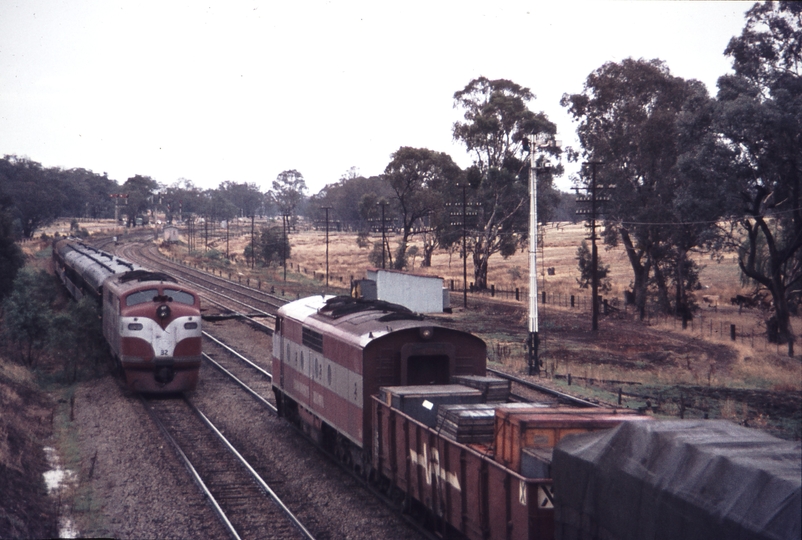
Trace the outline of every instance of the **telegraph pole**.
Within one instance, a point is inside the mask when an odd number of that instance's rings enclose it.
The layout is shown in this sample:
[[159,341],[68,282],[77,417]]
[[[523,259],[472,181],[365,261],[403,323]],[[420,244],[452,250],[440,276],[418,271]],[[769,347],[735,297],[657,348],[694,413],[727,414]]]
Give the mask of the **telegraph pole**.
[[286,283],[287,269],[286,271],[287,263],[287,256],[286,252],[287,242],[287,237],[289,225],[289,215],[285,214],[282,214],[283,228],[283,241],[282,245],[283,261],[283,279]]
[[577,202],[584,203],[590,203],[590,210],[577,210],[577,214],[581,214],[588,215],[589,227],[591,231],[590,238],[592,244],[591,251],[591,287],[592,299],[591,303],[592,311],[592,332],[598,331],[599,302],[598,295],[599,282],[598,275],[598,260],[597,241],[598,237],[596,232],[599,209],[598,207],[599,203],[609,201],[610,197],[606,195],[600,195],[599,190],[606,189],[612,186],[597,185],[597,168],[603,164],[603,162],[597,161],[590,161],[585,164],[591,167],[591,178],[590,185],[586,190],[590,193],[583,197],[577,196]]
[[251,246],[252,250],[251,255],[252,255],[251,264],[251,269],[254,269],[256,255],[255,248],[255,211],[251,217]]
[[[449,224],[453,226],[461,224],[462,232],[463,274],[463,299],[464,307],[467,308],[467,221],[468,217],[474,217],[478,216],[478,208],[482,203],[467,203],[467,182],[463,182],[456,185],[462,188],[462,199],[461,204],[462,208],[461,213],[454,212],[450,212],[451,219],[461,216],[461,222],[453,221]],[[447,207],[457,206],[456,204],[446,203]],[[472,210],[469,213],[467,209],[476,207],[476,211]]]
[[386,245],[385,212],[385,207],[389,204],[383,200],[378,203],[381,207],[381,221],[382,243],[382,269],[386,269],[385,254]]
[[326,237],[326,291],[328,291],[329,281],[329,210],[333,207],[325,206],[320,208],[325,210]]

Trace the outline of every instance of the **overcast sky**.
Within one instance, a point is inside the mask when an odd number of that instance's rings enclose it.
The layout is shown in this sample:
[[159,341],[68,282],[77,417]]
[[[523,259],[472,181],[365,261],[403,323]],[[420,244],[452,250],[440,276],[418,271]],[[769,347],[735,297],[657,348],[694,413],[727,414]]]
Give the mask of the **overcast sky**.
[[[558,102],[563,93],[579,93],[588,74],[604,63],[628,58],[663,59],[677,77],[701,79],[715,95],[717,78],[732,68],[723,51],[731,37],[740,34],[751,2],[687,2],[403,1],[226,1],[0,0],[0,154],[23,155],[48,167],[87,168],[121,182],[138,173],[169,185],[184,177],[202,188],[215,188],[221,181],[254,182],[265,192],[281,170],[296,169],[304,175],[311,195],[339,179],[353,166],[364,176],[380,174],[399,146],[424,147],[449,153],[463,168],[472,162],[463,148],[452,141],[452,124],[460,118],[452,95],[478,76],[509,79],[532,90],[537,97],[530,106],[556,122],[563,145],[575,145],[575,126]],[[571,185],[566,178],[557,184],[565,190]]]

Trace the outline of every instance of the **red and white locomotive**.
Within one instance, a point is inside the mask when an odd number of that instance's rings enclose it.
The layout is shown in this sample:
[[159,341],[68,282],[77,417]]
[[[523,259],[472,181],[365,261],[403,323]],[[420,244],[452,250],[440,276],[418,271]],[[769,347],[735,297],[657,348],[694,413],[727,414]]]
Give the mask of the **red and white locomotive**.
[[273,388],[281,415],[298,422],[325,447],[353,462],[357,468],[364,468],[363,460],[369,459],[372,426],[371,399],[383,386],[446,384],[456,375],[485,375],[486,347],[482,340],[470,334],[431,323],[407,309],[387,302],[358,300],[348,297],[315,296],[288,303],[278,311],[273,342]]
[[169,275],[151,271],[75,240],[67,239],[55,242],[53,251],[56,273],[76,300],[87,295],[96,299],[102,307],[103,334],[124,374],[127,385],[132,391],[148,393],[172,393],[192,390],[196,387],[201,360],[201,318],[199,297],[195,292],[179,284]]

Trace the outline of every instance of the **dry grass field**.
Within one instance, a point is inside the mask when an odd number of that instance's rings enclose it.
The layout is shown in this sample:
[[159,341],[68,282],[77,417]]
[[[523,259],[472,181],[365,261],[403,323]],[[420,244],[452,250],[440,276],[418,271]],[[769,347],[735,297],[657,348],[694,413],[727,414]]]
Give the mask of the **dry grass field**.
[[[767,429],[786,438],[802,438],[802,363],[799,356],[789,359],[786,348],[767,343],[763,326],[765,314],[756,308],[740,310],[729,302],[734,295],[749,293],[740,286],[739,271],[731,253],[720,262],[700,256],[702,287],[696,294],[700,309],[685,330],[676,318],[653,314],[641,322],[623,303],[623,291],[630,286],[631,274],[623,249],[598,246],[602,263],[610,266],[611,289],[605,296],[612,309],[600,319],[598,332],[592,332],[588,289],[579,289],[576,251],[587,232],[582,224],[558,224],[545,228],[544,246],[538,253],[538,288],[546,293],[546,303],[539,302],[541,355],[544,365],[543,382],[567,389],[570,374],[571,392],[602,401],[651,410],[658,414],[689,417],[722,417]],[[498,255],[491,257],[488,281],[497,291],[521,289],[519,302],[512,295],[468,294],[468,308],[463,308],[462,261],[458,252],[435,253],[431,268],[420,268],[420,258],[415,258],[413,272],[442,277],[447,287],[454,280],[456,291],[451,294],[453,313],[433,316],[439,321],[471,330],[487,342],[490,364],[515,373],[526,373],[525,341],[527,332],[528,253],[522,251],[505,260]],[[250,268],[241,255],[250,238],[248,226],[238,235],[230,234],[228,250],[236,259],[227,260],[225,234],[210,234],[207,252],[205,236],[195,239],[196,250],[188,254],[186,241],[162,247],[165,253],[242,281],[249,280],[291,298],[325,292],[325,231],[300,230],[289,236],[292,249],[285,282],[282,268]],[[350,279],[364,277],[370,250],[358,248],[355,234],[329,232],[329,293],[348,294]],[[793,322],[799,336],[802,324],[797,317]],[[468,282],[474,281],[469,263]],[[730,337],[734,325],[735,341]],[[117,231],[123,237],[130,232]]]

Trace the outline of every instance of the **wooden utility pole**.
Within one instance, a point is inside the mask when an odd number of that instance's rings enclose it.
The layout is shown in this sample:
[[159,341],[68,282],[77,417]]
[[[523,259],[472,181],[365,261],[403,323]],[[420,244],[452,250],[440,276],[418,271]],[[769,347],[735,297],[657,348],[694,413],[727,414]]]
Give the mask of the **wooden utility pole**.
[[253,269],[255,264],[256,253],[255,248],[255,212],[251,217],[251,249],[252,247],[251,254],[251,269]]
[[[462,188],[461,213],[451,212],[449,216],[461,218],[461,221],[452,221],[449,225],[460,225],[462,229],[463,276],[463,300],[464,308],[467,308],[467,221],[468,217],[474,217],[478,216],[478,208],[475,210],[472,209],[481,205],[481,203],[467,203],[467,182],[463,182],[457,185]],[[453,203],[445,203],[449,208]]]
[[612,186],[599,185],[597,182],[597,168],[604,163],[596,160],[585,163],[591,167],[591,179],[589,187],[585,188],[589,195],[581,196],[577,195],[577,202],[582,203],[590,203],[590,209],[577,210],[576,214],[587,215],[589,223],[588,226],[591,232],[590,239],[592,244],[591,257],[591,283],[592,297],[591,301],[592,313],[592,331],[598,331],[599,302],[598,293],[599,284],[598,273],[598,254],[596,241],[598,237],[596,232],[599,209],[599,203],[605,202],[610,200],[609,195],[600,195],[599,192]]
[[282,217],[283,225],[283,241],[282,245],[283,261],[283,279],[286,283],[287,269],[287,255],[286,251],[287,243],[287,238],[289,226],[289,215],[283,213]]
[[389,247],[386,242],[385,214],[385,209],[388,204],[386,201],[383,200],[377,203],[381,208],[381,221],[382,243],[382,269],[386,268],[385,254],[385,250],[389,251]]
[[326,242],[326,276],[325,280],[326,284],[326,291],[328,291],[329,281],[329,210],[333,207],[325,206],[320,208],[325,210]]

